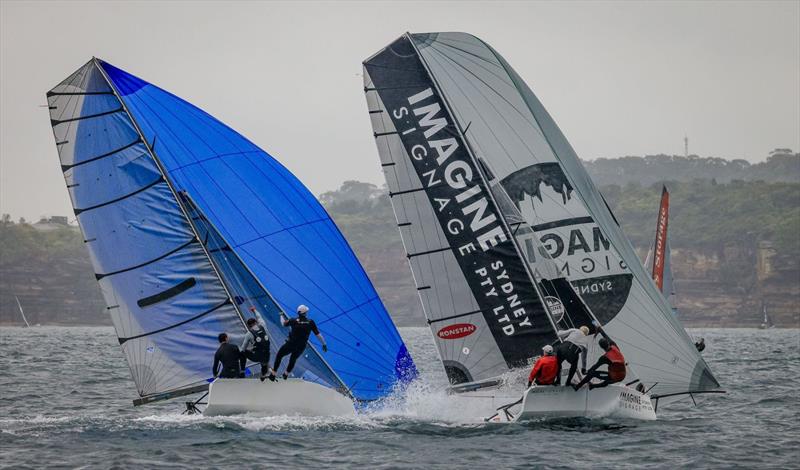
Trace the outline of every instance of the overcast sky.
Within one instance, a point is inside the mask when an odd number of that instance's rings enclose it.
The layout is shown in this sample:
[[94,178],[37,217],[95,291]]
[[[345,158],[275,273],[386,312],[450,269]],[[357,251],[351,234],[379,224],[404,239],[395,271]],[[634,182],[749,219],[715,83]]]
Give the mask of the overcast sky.
[[180,96],[219,118],[280,160],[316,194],[332,189],[348,178],[384,184],[362,90],[361,61],[403,33],[460,30],[478,35],[502,54],[542,100],[582,159],[665,153],[683,154],[683,134],[689,135],[691,154],[762,161],[773,147],[800,148],[800,2],[594,2],[590,3],[410,2],[243,2],[2,2],[0,35],[0,212],[28,218],[71,213],[46,110],[45,92],[94,55]]

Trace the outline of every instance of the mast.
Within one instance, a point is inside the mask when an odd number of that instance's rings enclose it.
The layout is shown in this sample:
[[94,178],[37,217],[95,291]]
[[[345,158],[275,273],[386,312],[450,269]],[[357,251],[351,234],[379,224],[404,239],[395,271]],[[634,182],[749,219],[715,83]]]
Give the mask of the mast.
[[240,310],[223,279],[217,267],[211,257],[196,228],[192,222],[166,171],[160,160],[156,155],[150,143],[148,142],[136,120],[119,93],[116,86],[106,73],[99,60],[93,56],[92,61],[110,87],[132,124],[143,144],[154,162],[182,213],[195,238],[198,242],[202,250],[209,262],[215,274],[227,295],[230,302],[239,316],[242,325],[246,327],[246,322],[244,316]]
[[448,99],[443,92],[436,78],[432,73],[425,59],[419,51],[410,33],[406,32],[405,34],[426,71],[438,93],[447,112],[453,119],[453,124],[462,140],[465,144],[467,151],[481,178],[487,187],[488,196],[496,207],[498,207],[498,216],[515,249],[517,255],[523,262],[524,268],[535,290],[540,302],[544,309],[558,341],[561,341],[557,334],[558,329],[553,319],[551,310],[542,293],[539,285],[530,269],[529,264],[524,256],[513,232],[507,222],[494,195],[481,163],[476,160],[474,151],[463,130],[455,117]]
[[[257,276],[256,277],[248,265],[243,261],[235,251],[231,249],[230,252],[257,284],[267,296],[272,303],[285,315],[285,311]],[[189,193],[184,191],[180,195],[185,197],[192,208],[214,231],[214,236],[218,237],[226,246],[231,247],[231,245],[225,238],[220,231],[215,228],[211,222],[202,212]],[[344,391],[349,398],[355,399],[350,390],[339,375],[316,349],[310,342],[306,346],[311,348],[317,356],[333,374],[339,382],[342,391]],[[224,283],[224,276],[220,276]]]

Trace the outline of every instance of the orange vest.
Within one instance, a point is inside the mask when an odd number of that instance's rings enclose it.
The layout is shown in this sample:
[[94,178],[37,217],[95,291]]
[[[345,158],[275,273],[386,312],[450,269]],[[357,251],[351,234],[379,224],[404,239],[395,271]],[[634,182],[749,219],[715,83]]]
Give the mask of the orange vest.
[[529,381],[536,379],[536,383],[542,385],[549,385],[554,383],[558,369],[558,363],[555,355],[551,356],[541,356],[535,364],[529,376]]
[[619,382],[625,379],[626,373],[625,361],[624,357],[619,349],[616,345],[611,345],[608,351],[606,351],[604,355],[611,363],[608,368],[609,378],[614,382]]

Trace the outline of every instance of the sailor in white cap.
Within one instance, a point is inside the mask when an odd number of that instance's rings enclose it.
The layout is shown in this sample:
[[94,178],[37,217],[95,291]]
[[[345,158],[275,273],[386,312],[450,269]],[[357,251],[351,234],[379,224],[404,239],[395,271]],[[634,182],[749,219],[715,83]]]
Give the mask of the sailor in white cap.
[[277,352],[274,363],[273,369],[276,373],[284,356],[291,355],[286,369],[282,375],[282,379],[286,380],[293,369],[297,360],[302,354],[306,347],[311,333],[313,332],[321,343],[323,351],[327,353],[327,346],[325,340],[319,331],[314,321],[308,318],[308,314],[309,308],[305,305],[298,305],[297,310],[298,317],[289,319],[282,310],[280,314],[281,320],[283,326],[289,326],[291,329],[286,341]]
[[528,382],[528,388],[534,383],[538,385],[555,385],[558,370],[558,366],[554,352],[554,348],[548,344],[542,347],[543,353],[536,362],[529,375]]

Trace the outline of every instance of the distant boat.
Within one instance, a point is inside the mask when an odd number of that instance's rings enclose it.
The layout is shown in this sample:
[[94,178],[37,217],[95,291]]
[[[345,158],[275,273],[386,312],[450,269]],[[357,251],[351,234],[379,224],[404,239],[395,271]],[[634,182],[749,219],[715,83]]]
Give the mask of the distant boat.
[[[192,104],[95,57],[47,93],[51,122],[61,166],[75,213],[123,353],[139,395],[134,406],[207,391],[209,414],[239,413],[328,415],[355,412],[354,402],[370,402],[389,395],[396,385],[414,376],[414,364],[394,324],[360,263],[329,215],[303,184],[274,158],[230,128]],[[293,314],[300,303],[310,307],[310,314],[328,340],[329,352],[323,355],[316,337],[311,339],[287,382],[213,378],[210,372],[220,332],[227,332],[232,341],[240,342],[247,332],[245,320],[256,317],[264,322],[274,350],[287,340],[288,330],[281,325],[279,312]],[[248,365],[250,378],[260,373],[260,364]]]
[[772,321],[768,314],[766,304],[762,303],[763,320],[761,324],[759,326],[760,329],[770,329],[775,327],[775,326]]
[[668,230],[669,220],[669,193],[665,185],[662,188],[662,193],[656,225],[656,232],[654,241],[648,252],[644,264],[652,276],[653,280],[658,288],[671,306],[673,314],[678,315],[675,299],[676,295],[675,291],[673,274],[671,268],[671,247],[669,241],[669,234]]
[[15,297],[16,303],[17,303],[20,314],[27,328],[31,326],[27,320],[24,311],[20,302],[20,301],[16,295]]
[[[376,145],[411,272],[452,393],[470,398],[470,406],[477,406],[486,389],[508,384],[507,378],[527,369],[545,346],[560,342],[556,331],[596,323],[621,345],[628,362],[630,381],[591,391],[559,387],[528,388],[523,398],[508,407],[519,406],[516,421],[543,416],[619,416],[653,420],[659,398],[718,392],[719,384],[650,278],[618,222],[563,134],[531,90],[497,51],[475,36],[456,32],[405,34],[364,61],[364,89]],[[597,356],[598,346],[592,345],[590,354]]]

